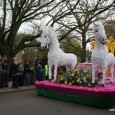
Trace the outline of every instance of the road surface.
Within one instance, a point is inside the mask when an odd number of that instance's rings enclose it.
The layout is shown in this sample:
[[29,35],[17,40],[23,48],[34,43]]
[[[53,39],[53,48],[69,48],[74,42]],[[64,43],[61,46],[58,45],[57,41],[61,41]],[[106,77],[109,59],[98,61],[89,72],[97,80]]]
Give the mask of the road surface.
[[33,90],[29,91],[25,91],[21,92],[13,93],[0,94],[0,115],[115,115],[115,111],[109,111],[109,109],[105,109],[97,108],[85,105],[75,103],[60,101],[61,100],[56,100],[40,96],[37,95],[36,90]]

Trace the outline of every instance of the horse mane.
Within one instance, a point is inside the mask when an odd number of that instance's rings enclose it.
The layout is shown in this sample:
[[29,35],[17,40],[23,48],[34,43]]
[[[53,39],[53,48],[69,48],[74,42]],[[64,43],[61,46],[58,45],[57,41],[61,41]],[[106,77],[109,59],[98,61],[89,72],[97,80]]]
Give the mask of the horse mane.
[[50,26],[48,26],[48,30],[51,36],[52,37],[58,39],[57,36],[57,34],[54,29]]

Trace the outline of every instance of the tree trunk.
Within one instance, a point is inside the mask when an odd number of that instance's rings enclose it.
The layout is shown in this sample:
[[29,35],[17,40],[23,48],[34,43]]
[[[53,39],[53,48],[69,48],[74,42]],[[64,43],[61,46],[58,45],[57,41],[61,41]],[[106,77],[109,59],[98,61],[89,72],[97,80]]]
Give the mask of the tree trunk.
[[8,55],[6,55],[8,62],[8,72],[10,76],[12,62],[13,62],[13,57]]

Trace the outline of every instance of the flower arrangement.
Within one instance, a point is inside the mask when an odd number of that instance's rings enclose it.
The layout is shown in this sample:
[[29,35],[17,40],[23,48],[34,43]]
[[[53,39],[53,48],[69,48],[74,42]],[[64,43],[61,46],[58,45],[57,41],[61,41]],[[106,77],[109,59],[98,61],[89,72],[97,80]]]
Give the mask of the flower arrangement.
[[92,84],[91,70],[87,70],[87,69],[83,67],[80,67],[74,70],[70,70],[64,73],[61,73],[59,76],[59,81],[58,82],[60,83],[72,85],[81,86],[93,87],[97,85],[99,80],[101,79],[100,75],[99,78],[96,78],[95,84]]

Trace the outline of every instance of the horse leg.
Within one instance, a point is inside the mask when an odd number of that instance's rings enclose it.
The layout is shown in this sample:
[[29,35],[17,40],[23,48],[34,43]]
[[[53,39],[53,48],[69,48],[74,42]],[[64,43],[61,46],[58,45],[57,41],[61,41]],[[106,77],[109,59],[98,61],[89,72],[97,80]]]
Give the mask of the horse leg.
[[106,75],[106,68],[104,68],[102,70],[103,74],[102,83],[103,88],[104,87]]
[[76,66],[76,63],[73,63],[71,66],[71,70],[74,70]]
[[52,66],[53,65],[49,64],[49,80],[51,80],[52,74]]
[[57,77],[57,65],[54,65],[54,78],[53,82],[55,82]]
[[114,65],[111,65],[110,67],[110,71],[111,79],[110,81],[112,84],[113,80],[113,75],[114,69]]
[[96,66],[94,65],[92,65],[92,82],[94,85],[95,81],[95,72]]

